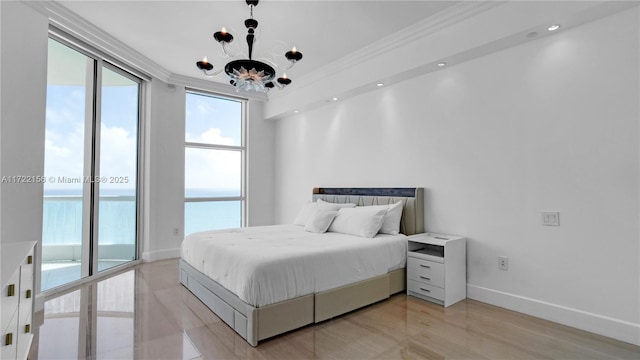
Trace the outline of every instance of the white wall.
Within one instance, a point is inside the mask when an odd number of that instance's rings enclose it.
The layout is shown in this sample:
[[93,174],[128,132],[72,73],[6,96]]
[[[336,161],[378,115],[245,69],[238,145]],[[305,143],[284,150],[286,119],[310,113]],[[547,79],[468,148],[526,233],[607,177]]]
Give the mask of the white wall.
[[247,161],[247,177],[248,185],[247,194],[248,198],[247,207],[247,225],[251,226],[268,225],[274,225],[274,215],[273,211],[274,203],[274,168],[275,164],[274,155],[274,123],[270,121],[264,121],[263,112],[263,102],[251,99],[248,103],[247,116],[247,142],[248,146]]
[[[148,115],[146,119],[145,167],[144,172],[146,186],[145,191],[145,236],[143,244],[142,258],[147,261],[170,258],[179,256],[179,248],[184,232],[184,152],[185,114],[185,88],[180,86],[171,86],[154,78],[147,86]],[[174,228],[179,228],[179,235],[174,235]]]
[[[275,220],[279,223],[290,223],[315,186],[421,186],[426,188],[426,230],[468,236],[468,296],[640,345],[639,188],[639,42],[638,9],[633,9],[582,26],[340,102],[276,122],[275,135]],[[560,211],[561,227],[540,226],[540,211]],[[497,256],[509,256],[509,271],[497,269]]]
[[[47,41],[48,22],[45,17],[21,3],[1,1],[0,5],[2,9],[0,22],[1,32],[1,73],[0,86],[2,94],[0,116],[0,175],[5,176],[34,176],[43,174],[44,162],[44,133],[46,93]],[[0,208],[2,213],[0,228],[0,236],[3,243],[22,241],[40,241],[42,233],[42,207],[43,185],[34,183],[2,183]],[[38,261],[40,252],[38,247],[35,254]],[[39,288],[39,276],[36,280],[36,288]],[[37,260],[36,271],[41,270]]]

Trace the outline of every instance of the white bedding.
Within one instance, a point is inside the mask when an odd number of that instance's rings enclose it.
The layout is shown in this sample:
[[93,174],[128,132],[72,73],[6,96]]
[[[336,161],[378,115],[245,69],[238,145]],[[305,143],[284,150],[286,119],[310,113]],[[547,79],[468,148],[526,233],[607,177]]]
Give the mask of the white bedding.
[[337,233],[326,233],[320,234],[304,231],[303,227],[295,225],[276,225],[195,233],[186,237],[181,246],[182,258],[192,266],[232,292],[245,302],[256,307],[264,306],[293,298],[338,287],[388,273],[390,271],[405,267],[407,241],[405,235],[391,235],[379,234],[373,238],[365,238]]

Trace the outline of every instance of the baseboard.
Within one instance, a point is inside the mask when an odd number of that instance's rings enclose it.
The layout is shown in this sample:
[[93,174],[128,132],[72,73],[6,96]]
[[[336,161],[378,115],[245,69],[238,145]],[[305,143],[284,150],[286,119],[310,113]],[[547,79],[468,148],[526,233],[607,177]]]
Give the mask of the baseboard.
[[632,344],[640,346],[640,325],[625,321],[562,306],[538,300],[504,292],[469,284],[467,284],[467,298],[483,302],[562,324],[608,337]]
[[142,252],[142,260],[145,262],[151,262],[159,260],[171,259],[180,257],[180,248],[176,248],[172,249],[167,249],[148,252]]

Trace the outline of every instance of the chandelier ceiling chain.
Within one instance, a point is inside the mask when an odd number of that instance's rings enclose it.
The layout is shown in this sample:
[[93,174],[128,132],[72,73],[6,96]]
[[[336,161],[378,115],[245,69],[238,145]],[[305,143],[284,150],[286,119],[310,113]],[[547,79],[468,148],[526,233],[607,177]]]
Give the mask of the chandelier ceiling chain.
[[[215,71],[213,64],[209,63],[206,56],[200,61],[196,61],[196,66],[207,76],[211,77],[219,74],[224,70],[226,74],[230,77],[230,84],[235,86],[236,90],[268,92],[272,88],[277,87],[281,90],[293,81],[284,74],[276,79],[276,72],[273,67],[263,62],[257,60],[253,60],[253,48],[255,41],[255,30],[258,25],[258,21],[253,18],[253,8],[258,5],[259,0],[245,0],[250,9],[250,18],[246,19],[244,23],[248,31],[246,37],[248,48],[248,59],[242,59],[230,61],[223,69]],[[220,44],[225,55],[233,57],[227,50],[227,45],[233,41],[234,37],[223,28],[213,34],[214,39]],[[294,46],[291,50],[286,52],[285,56],[289,63],[287,70],[293,67],[304,56]]]

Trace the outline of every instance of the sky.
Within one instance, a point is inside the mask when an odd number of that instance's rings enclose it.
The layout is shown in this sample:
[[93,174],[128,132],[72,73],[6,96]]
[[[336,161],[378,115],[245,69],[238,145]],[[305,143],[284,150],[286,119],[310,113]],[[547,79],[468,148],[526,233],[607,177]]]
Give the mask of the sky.
[[[185,141],[189,142],[231,146],[242,146],[242,106],[241,102],[192,93],[187,93],[186,100]],[[242,167],[241,151],[214,150],[197,148],[185,148],[185,187],[187,191],[186,196],[209,196],[240,195]]]
[[[47,91],[45,148],[45,192],[49,194],[80,194],[81,184],[61,184],[60,177],[77,178],[83,175],[85,139],[90,136],[85,124],[85,65],[90,58],[50,39],[49,73],[54,74],[50,79]],[[107,68],[102,68],[103,77],[100,138],[100,175],[108,181],[100,184],[101,195],[118,194],[135,194],[138,126],[138,83],[131,80]],[[186,94],[186,126],[185,141],[199,143],[232,146],[242,146],[242,102],[191,93]],[[242,158],[240,151],[215,150],[186,147],[185,152],[185,180],[188,196],[240,195]]]

